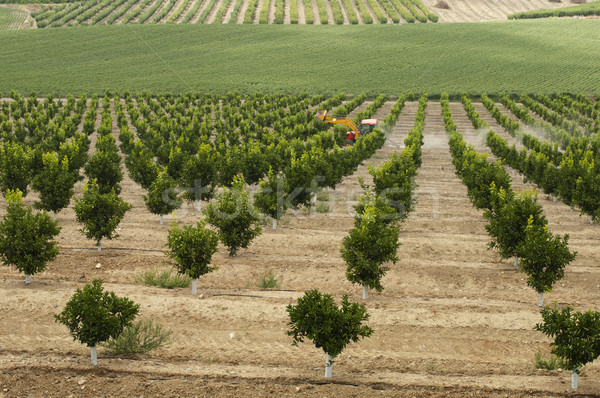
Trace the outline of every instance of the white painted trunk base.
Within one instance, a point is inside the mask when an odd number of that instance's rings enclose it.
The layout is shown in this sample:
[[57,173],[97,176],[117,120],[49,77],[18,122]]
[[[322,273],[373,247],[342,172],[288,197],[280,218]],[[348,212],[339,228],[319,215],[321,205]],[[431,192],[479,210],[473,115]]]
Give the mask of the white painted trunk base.
[[160,218],[160,225],[163,225],[164,221],[163,223],[163,216],[161,213]]
[[556,195],[555,197],[553,194],[553,202],[556,203],[557,201]]
[[101,252],[101,244],[99,241],[97,244],[97,251],[100,252]]
[[30,283],[30,275],[26,275],[25,282],[26,285],[29,285]]
[[91,347],[91,361],[94,366],[98,365],[97,364],[97,348],[98,347],[95,346]]
[[363,299],[368,299],[369,293],[369,287],[365,285],[363,285],[362,296]]
[[594,224],[594,220],[593,217],[590,217],[589,223],[592,224]]
[[519,261],[518,256],[515,256],[514,259],[514,267],[518,267],[519,265]]
[[193,279],[192,282],[192,294],[195,295],[197,294],[197,279]]
[[277,227],[277,219],[274,218],[272,224],[272,228],[274,231]]
[[543,306],[544,293],[542,292],[543,293],[539,293],[539,301],[538,306],[541,307]]
[[325,376],[326,378],[330,378],[332,377],[332,373],[333,363],[331,356],[328,354],[326,354],[326,359]]
[[578,373],[574,372],[572,372],[571,379],[571,385],[572,389],[577,389],[578,387]]

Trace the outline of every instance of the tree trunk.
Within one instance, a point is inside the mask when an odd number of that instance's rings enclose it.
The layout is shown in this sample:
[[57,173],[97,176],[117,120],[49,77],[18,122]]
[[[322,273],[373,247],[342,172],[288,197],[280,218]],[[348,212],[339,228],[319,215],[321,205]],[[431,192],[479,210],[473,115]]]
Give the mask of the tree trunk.
[[195,295],[197,294],[197,278],[194,278],[192,281],[192,294]]
[[574,211],[574,207],[572,206],[570,206],[570,211],[573,212]]
[[515,256],[514,259],[514,267],[518,267],[519,265],[518,256]]
[[97,349],[96,345],[95,345],[91,347],[91,361],[94,366],[97,366]]
[[539,301],[538,306],[541,307],[543,306],[544,292],[540,292],[542,293],[539,293]]
[[330,378],[332,377],[332,373],[333,363],[331,356],[327,353],[326,354],[326,361],[325,376],[326,378]]
[[317,194],[315,193],[313,193],[312,199],[312,203],[315,204],[316,204],[317,200]]
[[277,219],[275,218],[273,218],[272,228],[274,231],[277,227]]
[[553,195],[553,201],[555,204],[557,200],[556,196]]
[[57,219],[57,215],[56,212],[53,212],[53,220],[55,223]]
[[97,251],[100,252],[101,252],[101,243],[99,240],[97,243]]
[[160,225],[163,225],[163,216],[161,213],[160,218]]
[[594,221],[593,216],[590,216],[589,224],[590,222],[590,224],[594,224]]
[[29,285],[30,283],[30,275],[26,275],[25,282],[26,285]]
[[362,298],[366,300],[367,298],[368,300],[369,291],[369,287],[367,285],[363,285]]
[[573,371],[571,375],[571,385],[572,389],[577,389],[578,387],[578,373],[574,371]]

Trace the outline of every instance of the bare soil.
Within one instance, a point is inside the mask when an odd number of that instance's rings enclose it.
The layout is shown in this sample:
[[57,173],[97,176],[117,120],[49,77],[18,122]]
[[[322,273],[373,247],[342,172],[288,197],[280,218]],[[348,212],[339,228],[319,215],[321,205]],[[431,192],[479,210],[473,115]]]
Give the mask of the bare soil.
[[[104,242],[101,253],[79,233],[72,206],[60,213],[60,256],[42,273],[33,276],[31,286],[24,285],[24,276],[10,267],[0,267],[0,397],[198,396],[203,397],[282,396],[398,397],[531,397],[600,396],[600,365],[597,361],[584,369],[577,392],[571,391],[569,372],[538,370],[532,365],[536,351],[548,352],[549,340],[532,328],[541,320],[535,292],[525,284],[525,276],[487,247],[489,241],[481,212],[470,205],[465,188],[455,174],[448,148],[439,102],[430,102],[427,110],[423,163],[417,178],[418,205],[401,229],[399,260],[383,279],[384,292],[371,292],[369,300],[361,300],[361,288],[346,281],[344,263],[340,255],[340,243],[353,224],[353,203],[360,192],[359,175],[369,182],[366,164],[329,194],[329,213],[318,213],[309,209],[289,213],[275,231],[265,224],[262,235],[236,257],[229,257],[224,246],[212,258],[219,269],[199,279],[198,297],[189,288],[169,290],[133,283],[137,273],[157,267],[165,268],[165,245],[168,228],[144,208],[142,189],[126,177],[121,196],[134,206],[122,222],[119,239]],[[95,278],[103,278],[106,288],[141,304],[139,317],[157,320],[173,331],[172,343],[149,354],[135,358],[109,357],[99,348],[99,365],[91,366],[88,348],[73,340],[65,327],[54,322],[53,315],[59,313],[76,289]],[[338,302],[344,294],[366,305],[371,316],[368,323],[375,331],[372,337],[349,345],[335,361],[332,380],[324,379],[325,354],[307,341],[295,348],[286,333],[288,319],[285,307],[314,287],[334,296]],[[600,229],[562,204],[539,196],[553,233],[570,233],[570,247],[578,252],[578,258],[568,267],[565,276],[546,297],[546,303],[570,304],[578,310],[598,309],[600,279],[598,242]],[[417,104],[409,101],[384,146],[367,163],[379,165],[397,151],[413,125]],[[484,152],[480,134],[471,127],[461,104],[451,104],[455,120],[466,140]],[[179,222],[192,225],[201,218],[191,203],[174,214]],[[259,289],[259,279],[272,269],[280,285],[274,290]],[[375,117],[383,119],[393,103],[388,102]],[[481,112],[494,130],[501,131],[487,113]],[[516,175],[514,189],[527,188]],[[6,213],[6,203],[0,201],[0,216]],[[25,198],[30,205],[35,199],[35,192]]]
[[[564,7],[572,5],[568,1],[559,2],[555,2],[548,0],[530,0],[526,1],[516,0],[445,0],[441,2],[438,0],[422,0],[425,5],[435,14],[439,16],[439,22],[472,22],[498,20],[506,20],[507,16],[519,12],[541,9],[551,9]],[[443,7],[439,7],[438,3],[443,3]]]

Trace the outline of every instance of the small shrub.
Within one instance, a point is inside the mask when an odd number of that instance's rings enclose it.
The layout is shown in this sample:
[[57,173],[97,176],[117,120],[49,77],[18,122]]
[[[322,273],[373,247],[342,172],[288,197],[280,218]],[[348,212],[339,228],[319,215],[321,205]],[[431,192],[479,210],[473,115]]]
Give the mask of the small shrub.
[[329,201],[330,196],[329,193],[330,192],[321,192],[317,194],[317,200],[320,201]]
[[264,289],[273,289],[277,287],[278,286],[278,282],[274,274],[272,269],[270,269],[267,273],[262,275],[259,282],[259,287],[263,288]]
[[126,327],[116,338],[112,338],[102,345],[109,355],[126,355],[145,354],[152,350],[160,347],[168,343],[173,331],[167,329],[159,323],[147,318],[146,320],[139,320]]
[[189,276],[176,273],[173,269],[161,270],[155,268],[138,274],[135,279],[136,283],[152,286],[156,286],[169,289],[178,288],[188,288],[193,280]]
[[330,207],[329,204],[325,203],[319,203],[316,205],[316,209],[317,213],[327,213],[330,211]]
[[566,365],[563,359],[551,353],[546,355],[539,350],[535,355],[534,361],[534,365],[536,369],[554,370],[561,369],[565,369]]

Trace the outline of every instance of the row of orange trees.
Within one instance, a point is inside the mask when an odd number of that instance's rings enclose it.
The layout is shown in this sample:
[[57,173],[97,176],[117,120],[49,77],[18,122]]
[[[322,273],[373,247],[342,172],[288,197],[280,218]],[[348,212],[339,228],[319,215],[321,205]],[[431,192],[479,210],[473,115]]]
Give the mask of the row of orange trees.
[[[515,255],[515,265],[518,265],[517,258],[521,258],[520,270],[528,275],[527,284],[540,293],[539,306],[542,306],[543,293],[551,290],[554,283],[563,278],[565,266],[575,258],[576,254],[568,249],[568,234],[563,237],[551,233],[541,207],[537,202],[537,197],[533,191],[526,191],[516,195],[510,187],[510,177],[499,162],[488,162],[486,154],[480,154],[471,146],[466,143],[453,122],[446,95],[442,95],[441,101],[445,126],[449,136],[450,149],[457,172],[467,187],[473,204],[484,211],[484,216],[490,221],[486,228],[492,240],[490,247],[497,248],[503,259]],[[556,305],[552,308],[546,306],[541,310],[542,321],[533,328],[553,338],[552,352],[564,360],[567,369],[572,372],[572,388],[577,388],[577,380],[582,366],[593,361],[600,356],[599,334],[600,330],[600,313],[591,311],[583,312],[573,312],[570,306],[560,309]],[[469,101],[462,97],[468,114],[473,118],[473,125],[479,127],[484,126]],[[488,138],[496,133],[490,130]]]
[[[523,142],[526,148],[519,152],[514,145],[510,148],[506,141],[493,132],[489,133],[487,137],[488,144],[494,154],[505,161],[512,167],[519,170],[532,181],[540,186],[546,193],[558,196],[564,202],[569,205],[578,207],[582,213],[590,216],[590,222],[597,221],[600,217],[600,151],[600,138],[597,134],[589,138],[585,137],[571,138],[565,152],[561,153],[558,148],[543,144],[538,140],[522,131],[519,123],[501,114],[491,100],[487,99],[484,103],[493,115],[502,115],[495,117],[499,124],[511,135],[523,137]],[[478,115],[470,113],[471,118],[478,118]],[[513,104],[510,108],[515,109]]]
[[[398,248],[399,222],[406,220],[409,214],[414,208],[414,191],[416,187],[415,178],[421,163],[421,147],[423,143],[423,131],[425,120],[425,113],[428,99],[426,94],[420,97],[415,119],[415,124],[404,141],[405,147],[400,154],[395,151],[390,160],[377,167],[369,166],[369,173],[372,178],[372,186],[367,185],[363,180],[359,179],[361,185],[365,192],[357,204],[354,227],[343,240],[341,252],[347,266],[346,276],[350,282],[363,285],[363,299],[367,299],[369,289],[382,290],[381,279],[390,268],[383,265],[390,261],[394,263],[397,259],[396,253]],[[401,95],[389,116],[385,119],[384,126],[394,125],[405,102],[405,97]]]
[[[467,145],[462,136],[456,129],[448,104],[448,99],[443,96],[441,101],[445,126],[450,138],[450,149],[457,172],[467,187],[470,199],[477,208],[484,210],[484,216],[490,221],[486,228],[492,239],[490,247],[497,248],[503,258],[515,257],[515,267],[521,257],[521,269],[528,274],[527,284],[540,293],[540,306],[542,305],[543,293],[551,290],[555,281],[563,278],[565,266],[576,256],[568,251],[568,237],[553,236],[547,229],[547,221],[537,200],[537,195],[532,191],[526,191],[516,195],[511,187],[511,178],[499,162],[489,162],[486,154],[480,154],[471,146]],[[488,137],[495,133],[491,131]]]

